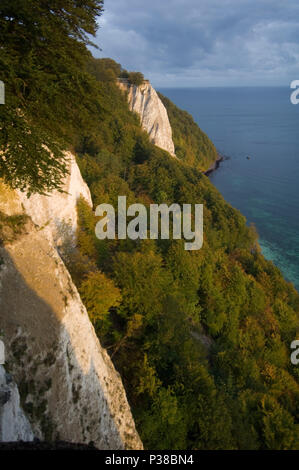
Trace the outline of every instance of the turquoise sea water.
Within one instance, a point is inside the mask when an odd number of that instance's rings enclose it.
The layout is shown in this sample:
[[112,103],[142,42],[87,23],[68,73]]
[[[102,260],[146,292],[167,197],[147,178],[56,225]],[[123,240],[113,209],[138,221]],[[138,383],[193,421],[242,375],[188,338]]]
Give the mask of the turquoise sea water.
[[291,90],[287,87],[275,88],[263,88],[214,88],[182,89],[161,89],[160,91],[181,108],[191,113],[196,121],[212,140],[219,151],[230,158],[221,163],[219,169],[212,173],[210,179],[228,201],[245,215],[248,221],[255,223],[260,237],[260,242],[264,255],[275,263],[282,271],[286,279],[292,282],[299,290],[299,208],[298,204],[299,188],[299,106],[292,105],[290,101]]

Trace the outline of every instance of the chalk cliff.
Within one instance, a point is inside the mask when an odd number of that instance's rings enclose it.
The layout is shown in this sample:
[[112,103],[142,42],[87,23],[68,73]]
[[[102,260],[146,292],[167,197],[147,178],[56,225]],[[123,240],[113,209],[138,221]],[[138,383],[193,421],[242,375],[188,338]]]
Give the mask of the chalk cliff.
[[56,244],[59,243],[61,237],[66,226],[75,234],[77,226],[77,215],[76,204],[79,197],[82,196],[92,207],[92,202],[89,188],[82,178],[79,168],[73,155],[67,151],[67,157],[69,161],[69,173],[65,180],[63,188],[63,192],[55,191],[48,197],[35,194],[28,198],[24,192],[17,191],[19,201],[23,207],[26,214],[30,216],[34,224],[42,228],[45,235]]
[[20,398],[17,386],[9,374],[6,373],[4,368],[0,364],[0,442],[9,442],[21,440],[24,441],[32,441],[34,437],[30,424],[20,405]]
[[118,83],[120,88],[128,93],[128,99],[130,110],[136,112],[140,117],[142,127],[147,131],[152,142],[159,147],[169,152],[173,156],[175,156],[175,149],[172,137],[172,131],[166,109],[155,90],[149,82],[146,79],[143,84],[139,86],[132,85],[126,80],[119,79]]
[[91,204],[90,193],[82,178],[74,158],[70,153],[70,174],[66,179],[63,193],[56,192],[48,196],[33,195],[29,200],[24,194],[0,185],[0,212],[11,216],[22,213],[30,217],[23,230],[14,240],[4,243],[0,250],[0,329],[6,348],[7,362],[5,366],[16,382],[20,392],[22,406],[32,427],[35,436],[41,439],[61,439],[66,441],[86,443],[92,441],[99,449],[141,449],[142,444],[137,433],[121,380],[105,350],[101,346],[76,288],[57,250],[57,245],[63,235],[62,227],[67,226],[75,232],[77,222],[76,199],[81,195]]

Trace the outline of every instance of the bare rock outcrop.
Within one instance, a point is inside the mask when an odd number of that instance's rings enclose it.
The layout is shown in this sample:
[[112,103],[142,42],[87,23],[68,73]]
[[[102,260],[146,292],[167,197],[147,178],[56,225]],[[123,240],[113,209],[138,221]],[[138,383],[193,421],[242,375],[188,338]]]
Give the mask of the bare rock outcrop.
[[25,213],[33,220],[16,239],[5,243],[0,249],[0,329],[6,349],[7,367],[17,384],[20,392],[22,406],[30,422],[35,436],[43,440],[61,440],[80,443],[93,442],[100,449],[142,449],[142,444],[138,435],[122,382],[107,353],[100,344],[78,292],[56,248],[60,224],[67,223],[75,230],[77,222],[76,200],[81,194],[91,204],[90,193],[82,178],[74,158],[70,157],[70,174],[65,183],[65,193],[54,193],[50,196],[35,195],[28,199],[25,195],[0,185],[0,212],[10,215]]
[[56,243],[60,237],[64,226],[68,226],[75,233],[77,226],[77,215],[76,204],[81,195],[92,207],[92,202],[89,188],[83,179],[74,156],[68,151],[67,156],[69,163],[69,173],[65,179],[62,192],[55,190],[47,196],[33,194],[29,199],[24,192],[17,191],[19,200],[26,214],[30,216],[34,224],[43,229],[44,233],[51,239],[54,239]]
[[175,157],[175,149],[172,137],[172,132],[166,108],[160,99],[157,93],[150,83],[146,79],[142,85],[138,86],[130,84],[127,80],[120,80],[118,82],[120,88],[128,93],[128,99],[130,110],[136,112],[140,117],[142,126],[147,132],[152,142],[159,147],[165,150]]

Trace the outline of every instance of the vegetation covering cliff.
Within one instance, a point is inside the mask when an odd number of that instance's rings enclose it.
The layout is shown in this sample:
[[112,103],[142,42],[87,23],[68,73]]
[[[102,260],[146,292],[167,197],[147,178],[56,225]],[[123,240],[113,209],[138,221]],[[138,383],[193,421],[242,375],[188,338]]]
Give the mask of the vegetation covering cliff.
[[[127,195],[128,203],[141,202],[147,206],[151,203],[204,203],[204,247],[198,252],[186,252],[181,241],[98,241],[94,235],[95,218],[83,202],[79,206],[81,224],[78,236],[80,255],[113,282],[121,297],[104,312],[100,309],[103,293],[96,294],[97,280],[93,273],[84,278],[76,262],[69,267],[88,306],[98,334],[109,351],[124,381],[137,426],[146,448],[211,449],[236,448],[243,449],[298,448],[297,404],[299,396],[298,369],[290,364],[290,342],[295,338],[298,327],[299,297],[294,288],[284,281],[278,269],[261,255],[254,230],[247,227],[243,216],[229,205],[201,172],[179,162],[149,143],[145,135],[134,135],[131,127],[132,140],[128,140],[130,132],[125,133],[113,148],[104,145],[99,152],[81,151],[78,161],[83,174],[91,189],[95,204],[106,202],[116,206],[118,194]],[[109,98],[119,102],[118,91],[111,85]],[[129,114],[122,124],[129,121]]]
[[192,116],[187,112],[180,109],[166,97],[159,93],[158,94],[166,108],[172,129],[176,156],[181,160],[191,166],[204,171],[209,169],[218,157],[217,151],[214,145],[207,136],[199,127],[195,122]]
[[[78,163],[90,190],[95,205],[106,202],[117,206],[117,195],[126,195],[129,203],[140,202],[147,206],[151,203],[204,203],[204,245],[200,251],[186,252],[181,240],[98,240],[94,233],[96,219],[90,207],[82,199],[78,205],[79,226],[77,248],[66,242],[61,253],[85,304],[98,336],[108,351],[123,380],[138,430],[146,447],[153,449],[298,449],[299,369],[291,364],[289,345],[298,335],[299,297],[293,286],[285,281],[278,269],[261,255],[254,230],[246,226],[245,218],[227,203],[200,170],[205,169],[216,154],[213,145],[195,126],[194,122],[165,99],[179,161],[151,143],[135,115],[130,112],[126,98],[115,84],[122,68],[109,59],[93,60],[82,45],[83,55],[73,57],[71,73],[58,61],[66,76],[54,75],[56,101],[51,109],[52,85],[49,90],[41,89],[52,114],[57,108],[61,92],[64,102],[63,88],[74,90],[67,97],[68,103],[61,116],[57,113],[49,135],[62,139],[64,148],[71,146],[76,150]],[[38,153],[31,157],[42,163],[36,173],[36,168],[18,166],[18,153],[12,160],[12,170],[7,158],[2,159],[3,175],[8,183],[39,191],[49,187],[43,173],[45,156]],[[51,172],[58,177],[50,181],[55,187],[59,180],[56,170],[59,153],[50,158]],[[28,67],[28,87],[37,94],[39,81],[30,80],[36,69]],[[78,123],[65,122],[66,114],[75,109]],[[53,53],[47,84],[52,84],[55,58]],[[10,107],[16,120],[23,118],[16,110],[16,103],[10,103]],[[21,126],[18,141],[30,139]],[[71,75],[78,81],[75,91],[69,81]],[[48,67],[45,60],[40,67],[47,77]],[[23,98],[31,106],[31,96],[27,91]],[[41,49],[29,53],[37,60]],[[27,118],[37,125],[32,111]],[[12,44],[8,35],[5,50]],[[6,150],[4,138],[1,142],[2,149]],[[12,64],[10,70],[21,70]],[[35,24],[39,24],[39,17],[34,17]]]
[[[83,197],[87,208],[91,206],[90,193],[82,178],[74,158],[69,155],[69,174],[62,188],[64,192],[53,191],[50,196],[35,194],[28,199],[24,193],[10,190],[0,182],[1,245],[0,250],[0,331],[6,347],[6,366],[17,384],[21,395],[21,403],[35,436],[43,440],[62,440],[87,444],[92,441],[98,449],[134,449],[142,447],[126,397],[122,382],[107,353],[100,344],[81,299],[59,254],[66,244],[71,251],[74,247],[77,224],[76,202],[79,197]],[[18,408],[19,395],[13,387],[13,402],[1,403],[1,380],[0,376],[0,439],[28,439],[27,422]],[[100,288],[105,288],[104,280],[98,279]]]

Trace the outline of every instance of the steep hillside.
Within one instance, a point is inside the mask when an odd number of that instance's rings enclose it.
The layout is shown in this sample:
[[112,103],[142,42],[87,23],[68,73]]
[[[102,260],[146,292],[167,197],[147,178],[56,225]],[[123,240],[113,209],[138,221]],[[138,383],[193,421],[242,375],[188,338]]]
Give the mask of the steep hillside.
[[152,143],[165,150],[175,157],[174,146],[172,139],[172,131],[166,110],[157,93],[148,81],[144,81],[141,85],[137,86],[124,79],[120,79],[118,82],[120,88],[127,92],[129,105],[130,110],[135,112],[140,116],[142,127],[148,134]]
[[194,121],[193,117],[187,112],[180,109],[166,97],[159,93],[158,94],[166,108],[173,132],[173,138],[176,156],[182,161],[198,169],[205,171],[209,169],[218,158],[217,150],[206,134],[204,133]]
[[[39,8],[30,8],[27,1],[15,2],[5,0],[0,6],[0,70],[6,85],[6,103],[0,106],[0,176],[4,182],[0,189],[0,328],[7,350],[7,371],[11,372],[19,388],[22,406],[36,435],[42,438],[86,442],[93,441],[101,449],[141,448],[140,435],[145,447],[151,449],[299,449],[298,415],[299,391],[299,369],[290,363],[290,344],[299,335],[299,296],[293,286],[285,281],[278,269],[261,255],[255,230],[247,226],[245,218],[228,204],[203,173],[218,156],[215,148],[190,117],[162,96],[172,128],[167,130],[167,146],[172,132],[177,159],[151,141],[151,125],[144,130],[137,114],[131,112],[126,95],[119,89],[117,78],[127,73],[111,59],[93,59],[88,48],[102,10],[102,0],[57,3],[54,8],[47,2],[34,2]],[[127,204],[142,203],[148,208],[151,203],[204,204],[204,242],[201,250],[184,251],[184,240],[98,240],[95,235],[96,218],[91,206],[90,192],[93,204],[110,203],[116,208],[118,195],[127,196]],[[148,118],[155,128],[156,117],[166,112],[152,89],[147,88],[152,106]],[[140,112],[146,109],[139,88],[134,88]],[[76,155],[77,163],[68,161],[66,149]],[[128,74],[138,87],[141,74]],[[34,196],[30,203],[21,189]]]
[[[135,420],[145,446],[149,448],[246,449],[279,449],[298,448],[297,404],[299,396],[298,369],[290,363],[290,344],[298,333],[299,296],[292,285],[285,282],[279,270],[261,255],[254,229],[246,226],[245,218],[227,203],[204,175],[196,168],[179,161],[155,146],[133,124],[114,138],[115,146],[104,143],[100,126],[97,137],[102,139],[101,149],[79,147],[79,166],[90,188],[95,204],[106,202],[117,207],[117,195],[127,195],[128,204],[140,202],[147,206],[151,203],[204,203],[204,245],[200,251],[186,252],[181,241],[153,240],[97,240],[94,235],[95,219],[87,204],[79,203],[78,253],[69,262],[69,268],[87,305],[97,333],[107,348],[124,381]],[[104,296],[115,296],[115,289],[119,289],[122,298],[109,309],[101,310],[104,295],[97,288],[96,276],[83,274],[81,257],[111,280]],[[119,93],[114,84],[99,80],[100,86],[107,91],[110,101],[109,120],[124,129],[130,118],[123,107],[118,109],[116,103],[120,103]],[[193,134],[194,121],[185,135]],[[202,142],[200,138],[195,144],[201,149]],[[211,150],[215,147],[205,138]],[[172,135],[176,140],[176,127]]]
[[[115,370],[107,353],[100,345],[81,299],[57,250],[66,241],[70,249],[74,248],[77,223],[76,204],[79,196],[85,197],[86,204],[91,204],[90,194],[73,157],[69,154],[70,173],[65,182],[63,193],[57,192],[50,196],[34,195],[28,199],[24,193],[13,192],[1,184],[0,207],[3,222],[6,216],[6,222],[1,233],[2,237],[0,279],[0,327],[6,347],[7,357],[7,367],[18,384],[22,404],[35,434],[39,439],[52,440],[60,439],[72,442],[85,443],[92,441],[100,449],[142,448],[141,443],[137,434],[120,377]],[[23,214],[25,224],[16,231],[13,224]]]

